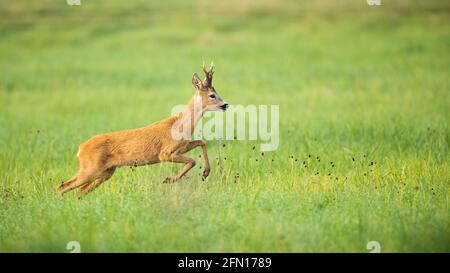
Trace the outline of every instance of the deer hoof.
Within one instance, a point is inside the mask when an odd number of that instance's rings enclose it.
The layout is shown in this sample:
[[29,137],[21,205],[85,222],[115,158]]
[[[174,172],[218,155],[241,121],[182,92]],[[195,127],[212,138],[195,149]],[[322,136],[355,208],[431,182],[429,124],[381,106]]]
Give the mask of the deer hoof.
[[167,177],[162,183],[171,183],[175,182],[175,179],[171,177]]
[[203,171],[202,180],[204,180],[209,176],[210,170],[211,169],[206,169]]

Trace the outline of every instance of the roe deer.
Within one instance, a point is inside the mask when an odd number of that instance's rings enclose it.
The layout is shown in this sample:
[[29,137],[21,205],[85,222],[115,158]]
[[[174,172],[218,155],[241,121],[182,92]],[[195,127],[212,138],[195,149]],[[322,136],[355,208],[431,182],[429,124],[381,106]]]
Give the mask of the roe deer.
[[[192,83],[196,90],[194,95],[181,113],[141,128],[102,134],[93,137],[79,146],[78,156],[79,162],[79,171],[73,178],[61,184],[58,189],[61,194],[79,187],[82,195],[86,194],[111,177],[117,167],[126,166],[139,166],[164,162],[185,163],[184,168],[175,176],[166,178],[162,183],[174,182],[183,177],[195,164],[195,159],[182,155],[198,146],[202,148],[203,159],[205,164],[202,179],[206,178],[210,172],[210,165],[205,143],[201,140],[191,141],[191,137],[197,123],[206,111],[225,111],[229,106],[220,98],[212,84],[214,69],[213,65],[207,70],[203,64],[202,68],[205,74],[203,82],[195,72],[192,78]],[[173,136],[184,131],[181,138]]]

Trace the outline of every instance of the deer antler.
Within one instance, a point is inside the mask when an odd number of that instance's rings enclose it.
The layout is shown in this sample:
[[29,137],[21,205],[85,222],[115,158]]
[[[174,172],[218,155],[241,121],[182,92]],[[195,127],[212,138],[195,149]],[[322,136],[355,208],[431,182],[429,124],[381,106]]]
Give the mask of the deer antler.
[[212,80],[214,72],[214,66],[212,61],[209,69],[207,71],[205,67],[205,63],[203,60],[203,63],[201,67],[203,71],[205,74],[205,78],[202,84],[203,84],[204,87],[211,87],[212,85]]

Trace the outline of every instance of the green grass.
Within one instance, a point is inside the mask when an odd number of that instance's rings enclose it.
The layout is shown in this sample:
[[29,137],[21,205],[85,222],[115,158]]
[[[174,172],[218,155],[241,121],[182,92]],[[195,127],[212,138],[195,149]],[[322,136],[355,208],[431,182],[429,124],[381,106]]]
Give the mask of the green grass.
[[[382,7],[368,7],[364,1],[281,1],[224,1],[220,2],[194,1],[151,3],[142,0],[129,5],[126,1],[82,1],[81,7],[69,7],[62,1],[0,1],[0,11],[0,248],[4,252],[65,252],[67,241],[79,241],[83,252],[111,251],[164,252],[175,251],[226,252],[367,252],[367,241],[380,241],[382,252],[450,252],[449,79],[450,60],[448,52],[449,1],[383,1]],[[193,92],[190,82],[192,72],[198,72],[202,60],[214,60],[217,70],[214,82],[219,94],[231,104],[280,104],[280,145],[278,150],[261,155],[253,141],[208,141],[208,149],[212,163],[212,174],[205,183],[200,180],[200,150],[190,152],[199,163],[184,182],[168,185],[160,183],[165,177],[177,171],[181,166],[168,163],[134,169],[122,168],[96,191],[79,201],[75,192],[61,198],[55,195],[57,185],[74,174],[78,167],[75,155],[79,144],[97,133],[143,126],[169,115],[172,106],[187,102]]]

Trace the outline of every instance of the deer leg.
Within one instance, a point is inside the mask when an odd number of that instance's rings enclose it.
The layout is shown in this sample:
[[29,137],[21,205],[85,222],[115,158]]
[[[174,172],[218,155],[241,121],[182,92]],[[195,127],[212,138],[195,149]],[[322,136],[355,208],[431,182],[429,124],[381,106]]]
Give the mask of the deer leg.
[[168,183],[175,182],[181,178],[191,169],[195,166],[195,160],[189,157],[183,155],[177,154],[176,155],[172,155],[169,159],[165,160],[166,161],[177,163],[186,163],[185,167],[181,170],[179,174],[173,177],[168,177],[162,182],[164,183]]
[[58,186],[57,190],[59,191],[63,190],[63,189],[68,187],[74,183],[77,179],[77,175],[74,176],[74,177],[69,180],[68,180],[64,182],[60,182],[62,183]]
[[206,148],[206,144],[201,140],[197,140],[189,143],[186,149],[183,153],[187,152],[199,146],[202,148],[202,153],[204,161],[205,166],[204,167],[203,175],[202,176],[202,180],[205,180],[208,176],[210,172],[210,165]]
[[102,183],[110,178],[113,174],[115,170],[115,167],[111,167],[98,176],[94,181],[84,184],[80,189],[81,194],[84,195],[85,195],[93,190],[97,187]]
[[72,179],[62,184],[59,188],[60,193],[61,195],[67,192],[91,181],[93,177],[93,176],[92,172],[90,172],[80,171],[76,176],[75,180]]

